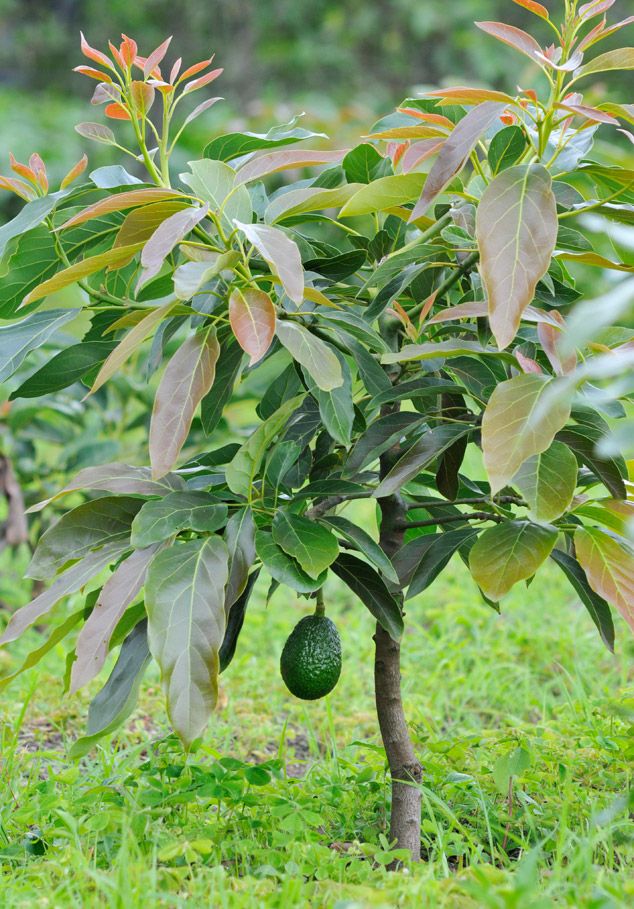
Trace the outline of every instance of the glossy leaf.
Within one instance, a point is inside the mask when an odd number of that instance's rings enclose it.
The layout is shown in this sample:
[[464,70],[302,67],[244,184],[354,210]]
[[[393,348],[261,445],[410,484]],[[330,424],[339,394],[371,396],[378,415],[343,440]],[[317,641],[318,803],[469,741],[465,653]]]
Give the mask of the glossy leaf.
[[260,254],[280,281],[285,291],[291,300],[297,304],[301,303],[303,299],[304,283],[304,274],[299,250],[295,242],[291,239],[280,229],[260,224],[246,224],[236,220],[235,224]]
[[447,424],[432,429],[427,432],[399,458],[380,484],[374,494],[376,498],[388,496],[399,490],[452,445],[459,438],[469,431],[469,427],[453,424]]
[[532,36],[521,29],[504,23],[489,21],[475,22],[477,27],[491,36],[521,52],[534,62],[539,63],[539,58],[537,55],[542,53],[540,45]]
[[224,161],[228,161],[255,151],[279,147],[295,143],[310,138],[328,138],[323,134],[314,132],[288,125],[271,129],[268,134],[260,134],[249,132],[233,133],[216,137],[207,145],[204,151],[205,157]]
[[225,540],[229,554],[229,576],[225,592],[225,610],[228,615],[245,590],[249,573],[255,561],[256,556],[255,543],[255,527],[250,507],[235,512],[228,521],[225,532]]
[[186,208],[176,212],[162,221],[144,245],[141,255],[141,262],[142,270],[137,283],[137,291],[158,274],[166,258],[174,249],[180,241],[184,239],[207,214],[209,209],[207,204],[197,208]]
[[157,554],[150,564],[145,589],[146,605],[148,616],[148,640],[151,653],[159,665],[171,724],[187,749],[201,735],[216,704],[218,692],[219,652],[225,629],[224,590],[228,575],[228,552],[222,538],[213,536],[176,545]]
[[561,516],[570,506],[576,489],[578,468],[576,458],[570,449],[562,443],[555,441],[544,452],[532,456],[523,463],[512,481],[529,504],[531,517],[538,521],[550,522]]
[[227,505],[218,504],[209,493],[192,491],[174,491],[159,499],[150,500],[143,505],[132,523],[131,543],[137,549],[150,546],[163,541],[184,530],[191,530],[203,533],[215,531],[224,525],[227,515]]
[[509,168],[496,177],[487,188],[477,209],[476,224],[476,235],[480,252],[480,268],[487,295],[491,329],[500,348],[506,348],[515,336],[524,310],[532,302],[536,286],[548,269],[556,245],[558,224],[555,198],[549,173],[540,165],[528,165]]
[[491,141],[488,153],[488,159],[491,170],[494,175],[517,163],[524,153],[527,147],[527,140],[523,130],[518,126],[512,125],[506,127],[498,132]]
[[354,418],[354,409],[350,371],[344,357],[335,348],[335,354],[339,362],[343,377],[342,385],[330,391],[324,391],[319,388],[306,369],[305,375],[307,387],[318,403],[324,427],[334,440],[347,447],[350,443]]
[[272,534],[274,542],[299,563],[301,567],[311,578],[318,579],[337,557],[339,550],[337,541],[333,534],[321,524],[280,508],[275,514],[272,525]]
[[332,570],[350,589],[361,601],[393,640],[399,641],[403,632],[403,620],[400,605],[390,592],[382,578],[370,565],[358,558],[347,553],[341,553],[332,565]]
[[555,528],[517,520],[499,524],[484,531],[471,549],[469,556],[469,567],[475,580],[486,596],[497,601],[510,591],[514,584],[532,576],[549,555],[557,539],[557,532]]
[[155,397],[150,426],[149,447],[153,478],[157,479],[163,476],[173,467],[186,440],[197,406],[213,385],[220,349],[214,329],[206,329],[187,339],[170,359],[164,372]]
[[570,404],[565,400],[555,398],[538,422],[535,415],[551,385],[551,380],[544,376],[524,374],[501,383],[494,389],[487,405],[482,422],[482,446],[485,464],[493,495],[511,482],[524,461],[543,452],[550,447],[556,434],[566,423],[570,414]]
[[268,350],[275,334],[276,318],[275,308],[269,295],[263,291],[252,288],[234,289],[230,297],[229,304],[229,318],[232,330],[240,346],[250,357],[249,365],[253,365],[263,358]]
[[204,160],[188,162],[191,172],[179,175],[181,179],[203,203],[207,203],[212,211],[220,215],[223,228],[228,234],[232,231],[235,219],[247,221],[251,220],[252,208],[249,194],[245,185],[235,187],[235,173],[231,167],[221,161]]
[[551,557],[566,575],[581,601],[588,611],[600,634],[602,639],[610,651],[614,653],[615,632],[610,608],[607,602],[590,587],[586,574],[578,561],[556,547],[551,553]]
[[303,594],[313,592],[323,586],[327,576],[326,572],[314,579],[302,570],[296,560],[291,557],[274,541],[271,533],[259,529],[255,535],[255,546],[257,554],[264,567],[274,580],[281,584],[285,584],[298,593]]
[[575,74],[575,80],[585,76],[601,72],[616,70],[630,70],[634,69],[634,47],[626,47],[612,50],[598,56],[580,67]]
[[293,358],[307,370],[317,386],[325,393],[343,385],[343,375],[340,363],[334,351],[323,341],[314,335],[305,327],[289,320],[278,320],[276,330],[277,337]]
[[444,569],[458,549],[468,554],[480,531],[478,527],[467,527],[440,533],[425,534],[406,543],[394,556],[394,566],[399,575],[401,586],[409,588],[407,594],[408,599],[427,589]]
[[57,309],[35,313],[16,323],[0,326],[0,382],[3,382],[16,372],[30,352],[43,345],[56,331],[60,330],[63,326],[77,317],[77,310],[70,310]]
[[625,540],[619,541],[612,535],[596,527],[584,527],[575,531],[575,546],[577,557],[586,574],[589,585],[598,595],[617,608],[632,630],[634,630],[634,552]]
[[229,666],[234,657],[238,639],[243,626],[246,610],[254,587],[260,573],[259,567],[249,575],[245,588],[231,608],[228,614],[225,633],[219,653],[219,664],[221,674]]
[[361,552],[391,583],[398,584],[399,580],[395,568],[387,555],[376,541],[364,530],[346,518],[338,515],[332,516],[328,515],[320,520],[335,530],[346,540]]
[[10,394],[10,399],[39,397],[68,387],[81,379],[89,372],[102,363],[112,352],[117,342],[97,341],[88,341],[67,347],[54,356]]
[[353,217],[365,214],[382,211],[410,202],[418,198],[427,178],[427,174],[417,173],[409,173],[382,177],[364,186],[356,191],[343,207],[340,212],[340,217]]
[[[425,418],[419,414],[407,412],[398,412],[385,415],[371,423],[357,441],[350,453],[345,464],[344,470],[347,475],[359,472],[368,466],[382,454],[391,448],[423,423]],[[393,393],[398,395],[398,387],[389,392],[391,400]]]
[[157,188],[142,188],[108,196],[83,210],[69,219],[60,226],[59,230],[66,230],[95,218],[111,212],[123,211],[146,204],[176,199],[186,199],[183,194],[172,190]]
[[326,164],[334,164],[340,162],[346,154],[348,150],[314,151],[303,149],[298,150],[294,149],[273,152],[251,158],[239,168],[235,179],[237,183],[245,183],[261,179],[265,176],[282,171]]

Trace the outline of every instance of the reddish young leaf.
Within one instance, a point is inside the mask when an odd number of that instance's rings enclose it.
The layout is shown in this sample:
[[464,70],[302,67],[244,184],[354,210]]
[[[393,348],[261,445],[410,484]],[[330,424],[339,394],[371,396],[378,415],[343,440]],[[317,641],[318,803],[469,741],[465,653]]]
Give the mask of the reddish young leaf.
[[584,105],[567,103],[555,104],[558,109],[569,111],[594,122],[606,123],[613,125],[619,125],[619,121],[615,118],[607,113],[598,109]]
[[173,84],[176,80],[180,71],[182,64],[182,58],[179,57],[175,62],[172,67],[169,78],[169,82]]
[[556,309],[548,314],[553,319],[559,324],[559,328],[549,323],[543,322],[539,323],[537,329],[540,343],[553,369],[557,375],[565,375],[570,373],[575,369],[577,362],[577,357],[574,351],[564,356],[560,354],[559,345],[565,325],[564,318]]
[[207,214],[210,206],[206,204],[197,208],[189,207],[170,216],[159,225],[145,245],[141,254],[141,264],[143,269],[137,283],[137,294],[141,287],[158,274],[165,259],[180,241],[191,232],[194,228]]
[[110,41],[108,43],[109,49],[116,63],[122,70],[126,70],[126,64],[118,48]]
[[75,125],[75,131],[84,138],[110,145],[114,144],[116,140],[114,133],[109,127],[98,123],[87,122]]
[[584,22],[610,9],[617,0],[592,0],[592,1],[581,6],[578,11],[578,18],[580,22]]
[[523,373],[527,374],[531,373],[539,375],[543,375],[543,371],[537,362],[533,359],[527,356],[517,349],[514,354],[522,369]]
[[113,69],[112,61],[103,53],[90,46],[85,38],[83,32],[80,32],[81,42],[81,50],[84,56],[111,69]]
[[407,173],[413,170],[416,166],[432,156],[442,148],[445,140],[430,139],[426,139],[411,145],[405,152],[401,160],[402,172]]
[[594,591],[616,607],[634,632],[634,552],[625,541],[619,541],[612,535],[596,527],[578,528],[575,534],[575,546],[577,557],[585,571],[590,585]]
[[107,105],[104,112],[109,118],[119,120],[124,120],[126,121],[131,119],[129,112],[122,104],[115,102]]
[[[150,109],[154,101],[155,95],[155,90],[153,86],[142,81],[134,80],[131,84],[130,89],[136,112],[139,118],[143,118]],[[108,109],[106,107],[106,114]]]
[[134,40],[123,34],[122,37],[122,42],[120,46],[120,54],[127,67],[131,67],[138,53],[138,48],[137,44]]
[[121,93],[120,87],[111,82],[100,82],[95,88],[91,101],[91,105],[97,105],[109,102],[110,101],[118,101],[120,97]]
[[500,41],[512,47],[525,55],[535,62],[540,63],[536,58],[536,53],[541,53],[541,48],[538,42],[530,35],[524,31],[516,27],[502,23],[490,21],[482,21],[475,23],[478,28]]
[[33,171],[35,173],[38,184],[45,194],[48,190],[48,180],[45,165],[41,157],[38,153],[33,153],[30,157],[29,162],[29,166]]
[[183,95],[184,95],[199,89],[212,82],[222,74],[223,70],[224,69],[220,68],[210,72],[199,78],[187,83],[187,84],[183,90]]
[[[210,98],[200,103],[185,119],[181,128],[183,128],[193,121],[203,113],[224,98],[218,97],[213,98]],[[173,86],[169,85],[168,87],[164,86],[163,88],[173,89]],[[162,90],[159,85],[159,90]]]
[[425,214],[431,204],[444,189],[453,177],[461,170],[480,137],[501,114],[505,106],[497,102],[489,101],[476,106],[466,114],[446,140],[430,171],[421,196],[410,216],[410,223]]
[[100,82],[112,82],[111,78],[108,74],[85,65],[80,65],[73,68],[73,71],[87,76]]
[[134,207],[171,199],[187,199],[187,196],[174,190],[159,188],[143,188],[145,189],[131,190],[115,195],[107,197],[95,203],[72,217],[56,229],[61,230],[72,227],[113,211],[123,211]]
[[149,55],[145,61],[143,67],[143,72],[146,79],[153,74],[154,69],[159,66],[166,54],[172,40],[172,36],[170,36]]
[[514,3],[532,12],[539,17],[548,21],[549,19],[549,14],[547,8],[534,0],[513,0]]
[[466,86],[458,86],[450,88],[441,89],[426,93],[428,97],[438,97],[442,103],[469,104],[478,104],[485,101],[496,101],[507,104],[516,104],[515,99],[506,93],[500,91],[478,88],[473,88]]
[[588,33],[579,45],[579,50],[584,49],[602,40],[619,31],[630,24],[634,23],[634,15],[605,28],[605,20]]
[[168,363],[156,393],[150,426],[149,447],[153,478],[158,479],[168,473],[176,462],[182,447],[185,442],[198,404],[211,388],[215,377],[215,370],[220,350],[214,329],[207,329],[188,338],[175,353]]
[[250,366],[261,360],[269,348],[275,333],[276,321],[275,307],[269,295],[261,290],[253,289],[235,289],[231,295],[229,302],[229,318],[232,330],[238,342],[244,351],[250,355]]
[[238,171],[236,177],[236,183],[246,183],[283,170],[340,162],[351,149],[335,150],[331,151],[292,150],[283,149],[283,150],[269,153],[252,158],[242,167]]
[[411,108],[397,108],[398,112],[408,115],[426,122],[434,123],[440,126],[445,127],[451,131],[454,127],[454,123],[448,118],[442,115],[426,112]]
[[277,275],[286,293],[293,302],[300,304],[303,298],[304,284],[304,274],[299,249],[294,241],[289,238],[282,230],[265,225],[255,224],[247,224],[235,221],[236,225],[265,260]]
[[0,176],[0,187],[5,189],[14,193],[26,201],[31,201],[35,196],[35,191],[27,184],[22,181],[15,178]]
[[33,169],[30,167],[17,161],[12,152],[9,153],[10,167],[15,173],[27,180],[35,186],[38,185],[37,177]]
[[212,57],[191,66],[182,73],[178,81],[180,82],[189,78],[190,78],[208,67],[212,62],[215,55],[212,55]]

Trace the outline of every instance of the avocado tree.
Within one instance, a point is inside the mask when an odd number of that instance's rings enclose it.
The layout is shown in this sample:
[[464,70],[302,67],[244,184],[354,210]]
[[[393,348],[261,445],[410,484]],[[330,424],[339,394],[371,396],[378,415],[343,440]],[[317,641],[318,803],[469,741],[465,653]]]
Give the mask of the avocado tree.
[[[9,644],[71,593],[89,591],[82,609],[61,619],[27,665],[79,626],[69,657],[69,685],[75,691],[99,674],[111,649],[121,647],[114,669],[90,707],[87,735],[73,747],[81,755],[128,716],[149,659],[160,666],[169,719],[187,749],[203,733],[216,702],[218,676],[232,660],[254,584],[259,575],[315,601],[315,617],[301,622],[285,646],[281,669],[291,689],[304,698],[324,695],[337,680],[341,662],[338,633],[326,616],[322,588],[332,571],[374,616],[376,708],[392,780],[391,840],[419,859],[422,769],[408,731],[400,689],[400,648],[405,602],[429,587],[456,554],[493,610],[514,584],[531,579],[548,558],[565,573],[610,650],[615,634],[610,604],[634,627],[634,553],[625,528],[633,510],[626,463],[613,445],[632,382],[604,391],[605,377],[633,362],[632,329],[613,326],[586,343],[568,332],[569,315],[583,295],[574,278],[583,267],[632,271],[634,266],[596,254],[583,230],[586,211],[631,224],[634,210],[634,173],[605,163],[591,150],[598,127],[634,123],[632,105],[584,101],[581,91],[597,73],[634,68],[633,47],[593,55],[594,46],[631,21],[608,24],[603,15],[614,3],[567,0],[561,25],[535,0],[516,0],[553,33],[549,47],[513,26],[483,21],[478,28],[523,54],[535,68],[536,84],[515,94],[472,87],[445,88],[405,101],[352,150],[307,150],[297,143],[315,136],[294,122],[262,134],[234,133],[215,137],[181,175],[169,163],[183,129],[218,99],[187,107],[187,97],[219,76],[210,59],[185,69],[165,64],[169,40],[145,58],[129,37],[107,55],[81,42],[90,64],[77,69],[98,82],[93,100],[128,133],[119,138],[102,123],[81,124],[80,134],[112,145],[146,167],[142,180],[116,165],[50,194],[39,156],[2,181],[28,201],[16,219],[0,231],[4,247],[0,331],[12,349],[7,375],[77,310],[50,309],[52,295],[74,286],[91,318],[88,336],[76,346],[74,375],[94,394],[133,358],[133,375],[151,338],[144,376],[162,368],[148,424],[149,467],[114,463],[84,468],[53,497],[85,493],[85,498],[42,535],[27,573],[51,586],[13,616],[0,641]],[[249,435],[218,447],[218,423],[242,384],[259,374],[261,392]],[[56,380],[55,368],[37,381],[44,395]],[[208,440],[191,444],[190,428],[199,422]],[[277,182],[290,171],[313,174],[295,183]]]

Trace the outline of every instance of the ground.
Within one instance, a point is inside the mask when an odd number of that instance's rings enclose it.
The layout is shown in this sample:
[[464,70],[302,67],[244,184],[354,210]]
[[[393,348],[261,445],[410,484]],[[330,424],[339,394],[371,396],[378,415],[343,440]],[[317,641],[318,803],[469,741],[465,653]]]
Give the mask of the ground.
[[[480,600],[461,564],[453,564],[431,589],[408,604],[403,662],[405,699],[417,749],[424,764],[423,810],[424,862],[395,873],[384,870],[393,857],[386,839],[388,787],[374,712],[372,688],[372,620],[367,611],[335,582],[327,588],[328,613],[340,629],[344,652],[343,675],[332,696],[320,702],[302,703],[286,693],[277,666],[285,637],[310,605],[279,589],[267,608],[264,587],[252,602],[234,662],[222,678],[222,704],[199,749],[186,760],[168,730],[157,673],[148,673],[138,708],[124,732],[77,763],[68,759],[66,749],[83,727],[86,706],[99,685],[77,697],[62,696],[63,654],[61,648],[3,692],[0,713],[0,873],[3,908],[69,907],[249,907],[479,907],[533,909],[558,905],[603,909],[633,905],[634,836],[628,801],[634,743],[633,646],[624,623],[618,619],[616,656],[605,650],[591,621],[554,565],[527,587],[519,584],[498,616]],[[0,658],[0,671],[6,672],[38,641],[36,633]]]

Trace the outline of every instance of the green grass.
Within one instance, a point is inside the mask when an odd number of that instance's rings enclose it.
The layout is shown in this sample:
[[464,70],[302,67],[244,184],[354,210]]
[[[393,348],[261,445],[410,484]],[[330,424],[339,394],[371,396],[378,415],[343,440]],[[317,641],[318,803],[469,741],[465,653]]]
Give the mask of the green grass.
[[[168,731],[156,673],[148,674],[138,708],[124,733],[76,764],[66,757],[66,749],[83,727],[83,714],[94,688],[76,698],[62,697],[63,651],[53,652],[34,674],[23,676],[4,692],[0,714],[0,903],[4,909],[43,907],[317,907],[483,907],[529,909],[552,906],[625,907],[634,902],[634,836],[628,806],[634,739],[633,645],[621,621],[615,658],[604,649],[590,620],[554,567],[510,596],[500,617],[480,602],[461,564],[452,565],[430,591],[408,604],[403,664],[405,700],[418,752],[424,764],[423,807],[424,862],[395,873],[384,870],[391,856],[385,837],[389,791],[375,722],[372,689],[371,616],[336,584],[328,588],[329,613],[341,631],[345,664],[339,685],[327,700],[305,704],[290,697],[279,676],[278,661],[285,637],[309,606],[280,589],[266,609],[263,592],[252,603],[234,662],[222,678],[223,704],[199,749],[186,760]],[[6,673],[36,640],[32,637],[0,658],[0,669]]]

